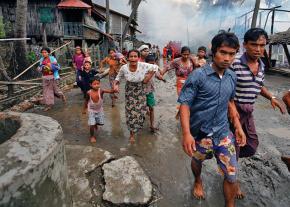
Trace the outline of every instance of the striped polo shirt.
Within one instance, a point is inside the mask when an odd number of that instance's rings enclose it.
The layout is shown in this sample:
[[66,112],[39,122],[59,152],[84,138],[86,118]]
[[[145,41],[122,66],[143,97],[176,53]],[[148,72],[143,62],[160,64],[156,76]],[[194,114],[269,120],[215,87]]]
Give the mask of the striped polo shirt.
[[247,64],[246,54],[245,53],[239,58],[235,59],[231,67],[232,70],[236,73],[237,77],[236,94],[234,99],[237,103],[242,104],[254,104],[257,97],[260,93],[261,89],[264,85],[264,66],[263,62],[259,59],[259,67],[258,74],[255,76],[251,71]]

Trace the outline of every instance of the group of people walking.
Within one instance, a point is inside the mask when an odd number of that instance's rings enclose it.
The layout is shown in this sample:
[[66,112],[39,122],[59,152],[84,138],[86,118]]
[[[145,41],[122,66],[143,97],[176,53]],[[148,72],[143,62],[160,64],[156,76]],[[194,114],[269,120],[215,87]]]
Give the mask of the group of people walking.
[[192,159],[191,166],[195,179],[192,192],[195,197],[199,199],[205,198],[201,176],[202,162],[215,156],[220,171],[224,176],[223,189],[226,207],[231,207],[235,206],[235,199],[242,199],[245,195],[241,190],[237,180],[238,164],[238,159],[244,157],[250,157],[254,155],[257,149],[259,143],[253,117],[254,105],[259,94],[269,100],[273,108],[279,108],[281,113],[285,113],[285,109],[281,102],[274,96],[267,89],[264,85],[264,65],[260,58],[263,56],[267,42],[268,36],[264,30],[259,28],[254,28],[249,30],[245,33],[243,47],[245,51],[241,57],[235,58],[240,48],[238,37],[231,33],[222,33],[215,36],[211,41],[212,46],[211,50],[213,57],[212,63],[208,64],[201,68],[193,71],[187,79],[181,91],[178,101],[181,105],[180,110],[180,117],[183,135],[183,149]]
[[[94,133],[98,126],[104,124],[103,97],[104,93],[111,93],[112,108],[118,98],[116,94],[120,92],[120,83],[125,81],[125,105],[126,123],[130,134],[129,141],[134,143],[136,134],[144,125],[146,114],[149,114],[151,132],[158,130],[154,123],[155,90],[154,85],[154,79],[166,82],[163,77],[169,70],[175,70],[178,101],[180,105],[176,118],[180,118],[183,136],[182,141],[183,149],[187,155],[191,157],[191,168],[195,178],[192,193],[197,199],[205,199],[205,194],[201,177],[202,162],[215,156],[219,170],[224,175],[223,189],[226,207],[235,207],[235,199],[242,199],[245,195],[240,188],[237,177],[238,167],[238,158],[254,156],[259,143],[253,116],[254,107],[256,99],[260,95],[268,99],[273,108],[279,108],[281,113],[285,113],[285,107],[275,96],[268,91],[264,84],[265,74],[264,63],[260,60],[264,53],[268,38],[267,34],[263,29],[253,28],[245,32],[243,46],[244,52],[240,57],[236,57],[240,47],[238,38],[232,33],[219,33],[212,39],[211,44],[212,61],[207,63],[206,56],[207,50],[204,46],[199,47],[196,57],[192,55],[189,47],[181,47],[181,56],[162,68],[157,63],[156,55],[152,54],[148,45],[143,45],[138,48],[126,52],[127,58],[113,49],[108,50],[109,55],[100,64],[100,71],[103,72],[105,64],[109,66],[108,75],[111,89],[102,89],[100,79],[103,77],[91,69],[91,62],[86,54],[82,53],[81,48],[76,48],[76,53],[73,59],[73,65],[76,71],[76,80],[85,97],[84,108],[84,113],[88,112],[88,123],[90,127],[90,142],[97,142]],[[43,58],[39,67],[43,75],[44,99],[48,105],[53,104],[50,97],[54,95],[66,99],[56,86],[56,82],[50,80],[57,80],[58,65],[55,60],[49,56],[49,50],[44,48],[42,52]]]

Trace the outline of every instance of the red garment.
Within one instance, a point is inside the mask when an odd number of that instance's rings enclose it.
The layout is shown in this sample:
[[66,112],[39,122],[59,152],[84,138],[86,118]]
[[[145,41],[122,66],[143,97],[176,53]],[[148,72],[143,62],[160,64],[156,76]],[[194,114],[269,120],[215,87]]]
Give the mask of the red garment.
[[49,67],[49,63],[51,63],[49,56],[48,58],[46,58],[42,61],[41,66],[42,64],[42,72],[43,76],[53,75],[53,71],[52,70],[50,65]]
[[145,60],[140,57],[138,60],[138,62],[145,62]]
[[163,57],[166,58],[167,56],[167,50],[165,46],[163,49]]

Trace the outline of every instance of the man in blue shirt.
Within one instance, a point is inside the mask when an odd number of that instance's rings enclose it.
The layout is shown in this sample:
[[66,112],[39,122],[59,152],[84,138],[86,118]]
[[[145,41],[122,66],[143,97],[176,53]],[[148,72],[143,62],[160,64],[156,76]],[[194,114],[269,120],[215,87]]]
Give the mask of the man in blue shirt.
[[[183,149],[192,159],[191,167],[195,178],[195,182],[193,188],[193,195],[198,199],[205,199],[201,177],[202,160],[209,159],[215,156],[220,170],[224,176],[224,194],[226,206],[231,207],[235,206],[235,197],[237,189],[236,179],[237,165],[237,161],[234,142],[234,137],[229,128],[228,115],[228,105],[235,106],[233,101],[235,94],[236,80],[236,76],[234,72],[228,69],[233,61],[239,48],[239,42],[237,37],[231,33],[222,33],[215,36],[212,41],[213,63],[196,70],[191,73],[184,85],[178,100],[181,105],[180,109],[181,119],[181,123],[183,134]],[[237,130],[235,132],[238,145],[244,145],[246,139],[238,118],[233,118],[233,124]]]

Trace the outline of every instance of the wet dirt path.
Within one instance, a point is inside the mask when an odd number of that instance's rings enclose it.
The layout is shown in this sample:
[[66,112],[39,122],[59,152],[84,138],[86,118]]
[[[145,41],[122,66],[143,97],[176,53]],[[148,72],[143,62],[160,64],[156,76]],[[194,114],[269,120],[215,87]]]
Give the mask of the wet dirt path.
[[[119,157],[130,155],[136,158],[158,189],[158,195],[161,199],[152,206],[167,207],[195,207],[199,206],[206,207],[218,207],[224,205],[222,193],[222,178],[217,172],[216,164],[214,159],[205,162],[202,173],[207,199],[203,201],[197,201],[191,197],[191,187],[193,183],[193,178],[190,167],[190,160],[183,151],[180,143],[181,135],[179,122],[175,120],[176,104],[176,93],[173,75],[169,74],[166,78],[169,82],[165,83],[156,81],[156,89],[157,105],[155,109],[157,126],[161,129],[155,135],[149,131],[148,116],[144,129],[138,134],[135,145],[130,145],[128,141],[129,133],[125,124],[124,101],[124,86],[115,107],[111,108],[109,95],[105,94],[104,104],[105,124],[97,134],[97,142],[94,146],[102,148]],[[290,174],[280,158],[281,155],[290,155],[290,115],[281,116],[278,111],[273,111],[268,101],[260,98],[256,106],[255,117],[260,140],[260,145],[257,155],[250,159],[244,159],[240,161],[240,174],[241,184],[248,196],[244,201],[238,201],[237,206],[271,206],[290,207]],[[45,112],[35,108],[32,112],[38,113],[49,116],[57,120],[62,126],[66,143],[84,145],[89,145],[89,132],[87,124],[87,115],[82,115],[83,97],[79,89],[74,89],[67,93],[68,103],[64,107],[59,100],[51,111]],[[275,95],[281,97],[283,91],[290,89],[290,78],[268,74],[266,84]],[[107,88],[109,84],[106,77],[102,83],[102,87]]]

